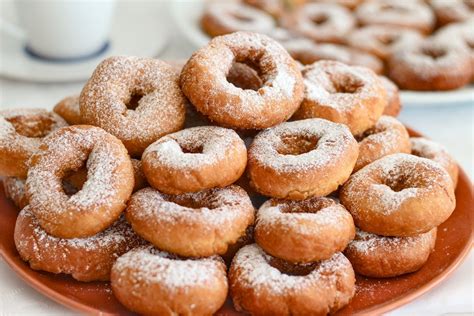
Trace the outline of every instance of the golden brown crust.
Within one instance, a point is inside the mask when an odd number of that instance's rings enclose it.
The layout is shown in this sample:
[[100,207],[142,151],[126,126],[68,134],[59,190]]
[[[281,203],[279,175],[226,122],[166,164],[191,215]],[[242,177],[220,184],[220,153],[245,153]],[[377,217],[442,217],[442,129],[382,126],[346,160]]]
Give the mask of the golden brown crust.
[[382,115],[374,127],[355,137],[359,142],[359,155],[353,172],[355,172],[374,161],[391,154],[400,153],[411,154],[411,146],[408,132],[403,124],[394,118],[393,117]]
[[384,236],[412,236],[427,232],[445,221],[452,213],[456,204],[452,180],[447,172],[437,163],[427,159],[405,154],[393,154],[379,159],[363,168],[351,176],[340,191],[339,197],[343,205],[351,212],[356,226],[365,231]]
[[[272,126],[288,119],[298,107],[303,97],[303,84],[301,74],[295,62],[279,44],[267,36],[259,34],[243,32],[237,32],[231,34],[215,38],[206,46],[195,52],[183,69],[180,80],[182,90],[196,108],[212,120],[223,126],[244,129],[260,129]],[[239,88],[227,81],[226,77],[235,60],[253,65],[259,69],[259,75],[264,83],[257,91]]]
[[353,134],[357,135],[374,126],[381,115],[387,103],[386,92],[380,80],[377,75],[368,69],[356,66],[350,66],[334,61],[320,61],[305,67],[303,72],[305,87],[305,96],[300,107],[293,117],[297,119],[313,118],[316,117],[347,125]]
[[435,245],[437,229],[433,229],[423,234],[410,237],[384,237],[368,233],[358,230],[356,234],[356,238],[349,244],[344,253],[351,263],[356,273],[370,277],[381,278],[394,277],[419,270],[426,262]]
[[16,247],[22,259],[28,262],[32,269],[45,271],[53,273],[65,273],[80,281],[108,281],[110,277],[110,272],[113,264],[118,257],[144,242],[141,238],[136,235],[124,218],[121,218],[104,231],[87,238],[64,239],[51,236],[44,231],[32,213],[30,207],[27,207],[20,212],[16,222],[14,237]]
[[253,187],[263,195],[279,198],[300,200],[315,196],[325,196],[336,190],[338,186],[345,182],[351,173],[358,155],[358,147],[357,143],[346,126],[321,119],[308,119],[303,121],[286,122],[263,131],[256,136],[249,149],[248,173]]
[[227,296],[228,288],[225,265],[220,257],[190,259],[178,258],[174,255],[155,249],[149,246],[144,246],[133,250],[119,258],[113,267],[111,275],[111,284],[113,292],[117,299],[129,309],[142,315],[213,315],[224,303]]
[[391,116],[396,117],[398,116],[402,108],[399,91],[398,87],[391,80],[384,76],[380,76],[382,83],[387,93],[387,104],[384,110],[383,115],[387,115]]
[[144,174],[151,186],[164,193],[171,194],[180,194],[188,192],[195,192],[216,187],[225,187],[235,182],[244,172],[247,162],[247,151],[244,143],[235,131],[217,126],[201,126],[187,129],[162,137],[147,148],[142,157]]
[[41,109],[16,109],[14,110],[6,110],[0,111],[0,175],[4,176],[26,178],[28,170],[28,163],[29,159],[39,147],[44,137],[58,129],[68,124],[56,113]]
[[151,188],[146,188],[135,193],[130,200],[126,213],[127,219],[138,234],[152,243],[158,248],[184,256],[207,256],[225,253],[229,245],[237,241],[244,233],[247,227],[254,223],[254,209],[248,196],[244,190],[237,186],[230,186],[225,188],[205,190],[197,193],[190,193],[179,195],[165,195]]
[[158,59],[119,56],[107,58],[99,64],[81,92],[80,101],[80,110],[84,123],[100,127],[120,139],[133,157],[139,157],[147,146],[163,136],[181,129],[185,120],[184,96],[179,88],[178,77],[173,67]]
[[79,95],[72,95],[74,96],[69,96],[63,99],[54,106],[53,111],[63,118],[69,125],[77,125],[82,124],[82,120],[80,112],[79,101]]
[[6,197],[13,201],[16,207],[20,210],[27,206],[29,202],[26,194],[25,185],[25,180],[20,178],[14,177],[5,177],[3,180],[3,186]]
[[[98,233],[116,221],[126,206],[134,185],[133,168],[126,149],[118,139],[99,128],[85,125],[77,125],[63,128],[51,134],[44,140],[39,149],[31,158],[27,181],[27,189],[31,210],[38,219],[42,226],[49,234],[64,238],[87,237]],[[62,187],[62,178],[66,177],[71,170],[78,170],[84,166],[87,160],[87,181],[80,191],[70,197],[64,191]]]
[[329,198],[311,198],[303,201],[289,201],[272,199],[263,204],[257,212],[255,231],[255,238],[258,245],[271,255],[295,263],[307,263],[331,258],[334,253],[344,250],[349,242],[354,238],[355,229],[352,217],[348,211],[340,204]]

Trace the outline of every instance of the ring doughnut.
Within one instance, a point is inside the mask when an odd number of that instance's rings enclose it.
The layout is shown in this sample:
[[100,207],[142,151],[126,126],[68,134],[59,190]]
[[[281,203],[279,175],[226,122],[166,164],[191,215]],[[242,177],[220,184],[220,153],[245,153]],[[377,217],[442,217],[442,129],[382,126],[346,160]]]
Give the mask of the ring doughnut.
[[355,66],[350,66],[334,61],[320,61],[306,67],[302,72],[304,77],[305,89],[305,96],[300,107],[293,117],[296,119],[303,119],[315,117],[326,119],[333,122],[347,125],[353,134],[356,135],[361,133],[375,125],[387,104],[386,92],[378,76],[368,69]]
[[303,121],[286,122],[260,132],[255,138],[249,149],[248,173],[252,186],[263,195],[285,199],[300,200],[315,196],[325,196],[334,191],[347,180],[352,171],[358,156],[358,146],[356,141],[349,131],[346,126],[321,119],[308,119]]
[[41,227],[39,222],[33,214],[29,206],[20,212],[15,227],[14,238],[16,247],[22,259],[28,262],[31,268],[35,270],[41,270],[57,274],[61,273],[70,274],[75,279],[81,281],[108,281],[110,277],[110,272],[113,264],[117,258],[131,249],[145,242],[135,234],[126,220],[122,217],[105,230],[93,236],[84,238],[64,239],[51,236]]
[[380,79],[387,93],[387,104],[384,110],[383,115],[387,115],[391,116],[396,117],[398,116],[400,112],[402,107],[400,97],[399,89],[391,80],[384,76],[379,76]]
[[6,197],[13,201],[14,205],[20,210],[27,206],[29,203],[25,188],[25,180],[20,178],[14,177],[5,177],[3,180],[3,186]]
[[166,134],[174,132],[182,128],[185,118],[184,97],[179,89],[178,76],[171,66],[157,59],[118,56],[107,58],[99,64],[82,90],[80,97],[80,111],[84,123],[100,127],[104,129],[121,140],[132,156],[139,157],[147,146]]
[[342,188],[339,197],[342,203],[352,215],[356,226],[365,231],[384,236],[396,236],[401,237],[412,236],[427,232],[445,221],[451,214],[455,207],[455,197],[452,182],[448,174],[439,164],[428,159],[418,157],[411,155],[399,153],[384,157],[374,162],[352,175]]
[[[303,97],[303,83],[301,74],[296,63],[288,54],[282,46],[267,36],[259,34],[242,32],[238,32],[215,38],[205,47],[194,53],[183,69],[180,80],[182,90],[196,108],[212,120],[224,126],[242,129],[260,129],[272,126],[288,119],[297,109]],[[235,86],[226,79],[228,73],[234,61],[256,66],[263,84],[258,90],[242,89]]]
[[419,42],[399,50],[391,56],[389,63],[389,76],[401,89],[420,90],[449,90],[459,88],[469,83],[471,79],[471,61],[468,49],[459,45],[455,42],[449,44],[448,42],[434,39]]
[[240,249],[234,258],[229,273],[229,284],[234,305],[237,311],[246,311],[253,315],[326,315],[334,312],[348,303],[354,294],[355,290],[355,278],[353,269],[348,259],[341,253],[334,254],[330,259],[314,263],[294,266],[267,254],[257,244],[251,244]]
[[382,278],[393,277],[405,274],[419,270],[426,262],[435,245],[437,229],[433,228],[432,230],[422,234],[410,237],[385,237],[357,230],[355,239],[349,244],[344,253],[351,263],[356,273],[369,277]]
[[381,60],[374,56],[360,50],[341,45],[324,43],[319,44],[307,39],[292,39],[282,42],[282,43],[293,58],[305,65],[309,65],[321,60],[329,60],[338,61],[348,65],[367,67],[379,75],[384,71],[384,66]]
[[454,159],[443,146],[437,143],[422,137],[410,137],[411,147],[411,151],[412,155],[418,156],[424,158],[430,159],[440,164],[448,173],[452,179],[454,188],[456,188],[458,179],[458,175],[459,171],[457,163]]
[[171,194],[180,194],[188,192],[195,192],[215,187],[225,187],[235,182],[245,171],[247,160],[247,152],[244,142],[235,131],[217,126],[202,126],[200,127],[188,128],[161,138],[146,149],[142,157],[144,173],[151,186],[164,193]]
[[332,199],[323,197],[324,198],[312,198],[301,201],[290,201],[271,199],[264,203],[257,212],[255,231],[255,239],[258,244],[266,253],[284,260],[296,263],[305,263],[329,259],[337,252],[344,250],[349,242],[354,238],[355,230],[353,219],[349,212],[340,204]]
[[355,27],[356,21],[349,10],[345,7],[329,3],[308,3],[296,9],[289,14],[283,16],[280,22],[282,26],[298,34],[317,42],[343,43],[346,35]]
[[406,28],[416,30],[423,34],[430,34],[434,28],[435,22],[435,17],[431,9],[422,1],[403,1],[382,0],[378,1],[368,1],[360,5],[355,12],[360,25],[386,25],[401,28]]
[[[54,236],[64,238],[78,238],[91,236],[100,232],[117,220],[124,209],[133,189],[134,182],[133,169],[130,159],[124,146],[118,139],[99,128],[85,125],[77,125],[63,128],[49,135],[43,142],[39,150],[31,158],[27,181],[27,191],[32,211],[45,231]],[[87,180],[80,191],[70,197],[63,191],[62,180],[70,173],[78,170],[86,164],[87,170]]]
[[129,203],[126,213],[127,219],[138,234],[152,243],[158,248],[183,256],[199,257],[226,253],[229,244],[235,243],[244,233],[247,227],[254,223],[254,209],[246,192],[238,186],[233,185],[225,188],[211,189],[198,192],[179,195],[165,195],[151,188],[142,189],[133,195]]
[[201,26],[204,31],[205,32],[212,37],[223,35],[239,31],[249,31],[261,33],[266,33],[276,26],[272,17],[265,12],[248,5],[242,3],[230,2],[214,2],[206,7],[205,11],[200,20]]
[[142,315],[213,315],[224,304],[228,291],[228,283],[226,275],[226,267],[222,259],[217,256],[198,259],[183,259],[176,256],[156,249],[151,246],[142,246],[134,249],[117,259],[112,269],[111,276],[111,284],[114,295],[119,301],[129,309]]
[[61,117],[54,113],[41,109],[17,109],[15,110],[6,110],[0,111],[0,175],[2,176],[26,178],[28,170],[28,162],[31,156],[39,147],[44,137],[58,129],[68,125]]
[[359,141],[359,155],[353,171],[355,172],[374,161],[391,154],[400,153],[411,154],[411,146],[408,132],[403,124],[393,117],[382,115],[375,126],[367,130],[363,133],[354,137]]
[[60,116],[70,125],[78,125],[82,123],[82,118],[80,113],[79,100],[79,95],[73,95],[63,99],[58,103],[54,106],[53,111]]
[[436,16],[437,23],[439,26],[443,26],[447,24],[466,21],[474,16],[474,3],[470,4],[469,1],[463,0],[452,0],[448,1],[444,0],[430,0],[430,4]]
[[374,55],[386,62],[393,52],[405,46],[422,40],[422,35],[416,31],[408,29],[401,29],[398,27],[383,25],[369,25],[352,31],[347,38],[347,44],[352,47],[356,48]]

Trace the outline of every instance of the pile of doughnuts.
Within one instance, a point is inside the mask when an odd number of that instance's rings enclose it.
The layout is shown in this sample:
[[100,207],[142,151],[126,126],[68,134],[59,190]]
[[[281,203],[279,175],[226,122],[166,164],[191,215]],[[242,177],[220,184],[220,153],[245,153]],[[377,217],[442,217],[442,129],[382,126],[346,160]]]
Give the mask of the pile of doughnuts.
[[321,60],[336,60],[347,64],[368,67],[378,74],[387,76],[397,84],[401,89],[426,91],[458,89],[474,81],[474,2],[469,0],[420,0],[406,1],[384,0],[305,0],[293,1],[271,0],[241,0],[239,1],[212,1],[208,3],[200,20],[201,29],[211,37],[238,31],[252,31],[266,34],[280,42],[296,60],[305,65]]
[[110,281],[114,295],[126,308],[141,314],[174,315],[211,315],[220,309],[229,295],[236,309],[254,315],[326,315],[346,306],[355,294],[356,274],[372,277],[391,277],[415,271],[425,263],[435,246],[436,228],[453,213],[458,170],[455,162],[442,146],[423,138],[410,138],[406,128],[394,117],[400,110],[398,90],[371,70],[334,61],[319,61],[301,68],[282,46],[264,34],[238,32],[214,38],[208,45],[195,52],[183,67],[151,58],[110,57],[99,64],[79,95],[66,98],[56,105],[53,112],[29,109],[0,111],[0,175],[4,177],[4,192],[20,208],[13,237],[19,254],[33,269],[68,274],[79,281]]

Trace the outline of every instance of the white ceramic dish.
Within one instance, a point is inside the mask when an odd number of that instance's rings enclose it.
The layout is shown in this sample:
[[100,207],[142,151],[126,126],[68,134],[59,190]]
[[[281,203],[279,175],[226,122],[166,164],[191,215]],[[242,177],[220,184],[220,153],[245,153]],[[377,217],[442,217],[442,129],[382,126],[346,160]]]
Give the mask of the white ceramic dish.
[[[174,1],[171,6],[171,12],[176,24],[185,37],[197,48],[204,46],[210,39],[208,35],[202,31],[199,25],[199,20],[203,12],[206,0],[194,0],[192,1]],[[474,104],[474,84],[462,89],[450,91],[419,92],[415,91],[402,91],[401,95],[402,103],[406,106],[449,106],[457,104],[464,104],[469,103]]]
[[[37,59],[25,53],[25,44],[20,34],[16,34],[6,27],[5,19],[11,18],[12,3],[2,2],[2,11],[0,21],[4,27],[0,28],[0,75],[14,79],[39,82],[55,82],[78,81],[87,79],[100,61],[109,56],[118,55],[129,55],[149,57],[157,56],[164,48],[168,41],[166,28],[167,24],[163,17],[166,10],[166,2],[157,1],[138,0],[140,1],[118,1],[112,24],[108,49],[102,53],[92,58],[74,62],[53,62]],[[10,17],[7,16],[10,11]]]

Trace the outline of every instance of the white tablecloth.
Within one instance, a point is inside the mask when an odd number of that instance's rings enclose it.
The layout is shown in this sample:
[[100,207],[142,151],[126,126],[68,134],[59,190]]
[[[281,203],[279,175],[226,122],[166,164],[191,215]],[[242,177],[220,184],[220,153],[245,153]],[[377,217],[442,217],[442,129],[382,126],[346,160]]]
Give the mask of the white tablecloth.
[[[405,108],[400,117],[403,122],[435,140],[445,145],[472,179],[473,175],[473,133],[474,107],[471,103],[460,106],[413,108]],[[433,290],[405,306],[390,313],[390,315],[439,315],[455,313],[473,313],[473,281],[474,257],[472,252],[468,258],[456,272],[447,280]],[[58,304],[39,294],[18,278],[0,258],[0,315],[63,315],[76,313]],[[65,96],[79,92],[83,83],[53,84],[44,84],[28,83],[0,78],[0,109],[12,107],[43,107],[50,108],[59,100]],[[178,34],[174,34],[167,50],[160,56],[165,59],[179,59],[188,57],[194,49]],[[0,57],[0,62],[9,62],[4,60]]]

